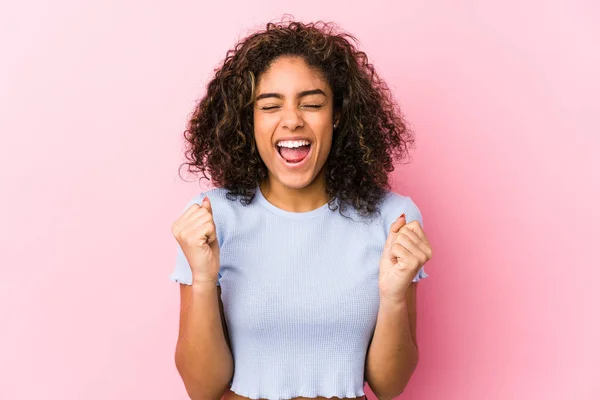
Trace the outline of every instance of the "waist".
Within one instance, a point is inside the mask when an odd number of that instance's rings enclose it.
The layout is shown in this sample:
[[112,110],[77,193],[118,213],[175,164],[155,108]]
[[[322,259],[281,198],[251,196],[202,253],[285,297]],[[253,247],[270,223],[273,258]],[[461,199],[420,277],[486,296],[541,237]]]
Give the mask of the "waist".
[[[296,397],[290,400],[329,400],[333,399],[348,400],[368,400],[364,394],[363,396],[350,398],[346,398],[330,397],[332,398],[324,397],[309,398],[305,397]],[[248,398],[240,395],[234,392],[229,388],[224,394],[221,400],[251,400]],[[269,400],[267,399],[259,399],[262,400]]]

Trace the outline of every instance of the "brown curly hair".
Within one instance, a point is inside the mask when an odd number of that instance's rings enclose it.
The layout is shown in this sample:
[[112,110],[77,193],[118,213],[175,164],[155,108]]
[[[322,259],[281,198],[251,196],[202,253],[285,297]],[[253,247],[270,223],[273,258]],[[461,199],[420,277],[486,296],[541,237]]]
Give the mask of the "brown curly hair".
[[408,156],[408,149],[414,142],[413,133],[408,129],[401,112],[385,82],[380,78],[364,52],[358,50],[350,41],[358,42],[353,35],[340,31],[333,23],[320,21],[309,23],[283,21],[267,23],[265,30],[258,31],[239,41],[233,49],[228,50],[221,66],[207,85],[207,91],[194,110],[184,133],[186,147],[184,164],[190,173],[202,173],[203,177],[226,189],[230,201],[242,195],[241,204],[248,205],[254,197],[258,184],[268,178],[268,171],[257,150],[253,129],[253,109],[255,88],[259,78],[276,58],[287,55],[302,57],[308,65],[318,68],[330,85],[334,96],[334,112],[340,111],[339,125],[333,132],[331,151],[324,166],[326,186],[330,209],[335,210],[334,199],[337,198],[342,213],[349,203],[362,216],[378,211],[378,204],[389,188],[388,173],[394,170],[394,160],[400,160]]

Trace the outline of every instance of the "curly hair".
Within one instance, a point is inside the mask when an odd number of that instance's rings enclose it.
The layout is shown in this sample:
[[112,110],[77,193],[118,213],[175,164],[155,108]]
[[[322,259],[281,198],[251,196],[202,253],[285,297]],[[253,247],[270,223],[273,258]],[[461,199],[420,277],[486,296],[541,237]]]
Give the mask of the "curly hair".
[[320,21],[310,23],[280,21],[267,23],[266,29],[251,34],[237,43],[233,49],[228,50],[222,64],[208,84],[206,93],[196,106],[184,132],[186,142],[185,163],[189,172],[195,174],[199,172],[218,187],[227,189],[227,198],[232,200],[242,196],[241,203],[247,206],[254,197],[258,184],[268,178],[268,170],[257,150],[253,129],[253,110],[255,90],[262,73],[266,71],[274,60],[282,56],[301,56],[309,66],[319,69],[331,87],[334,97],[334,112],[340,111],[339,125],[333,132],[331,151],[324,166],[326,192],[330,199],[328,208],[336,210],[333,199],[337,198],[341,213],[351,204],[361,216],[377,212],[379,203],[389,188],[388,173],[394,170],[394,161],[408,157],[408,149],[414,142],[413,133],[408,129],[401,112],[387,85],[378,75],[364,52],[358,50],[352,42],[359,43],[353,35],[340,31],[333,23]]

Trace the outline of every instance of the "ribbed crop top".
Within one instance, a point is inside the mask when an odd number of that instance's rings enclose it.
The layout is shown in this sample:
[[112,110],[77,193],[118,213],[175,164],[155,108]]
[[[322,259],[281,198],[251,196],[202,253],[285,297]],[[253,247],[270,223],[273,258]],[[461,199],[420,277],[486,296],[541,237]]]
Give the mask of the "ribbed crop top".
[[[215,188],[199,194],[189,201],[185,208],[202,201],[205,195],[210,198],[220,251],[219,285],[234,361],[234,372],[230,387],[235,393],[253,399],[262,398],[280,400],[298,397],[358,397],[364,395],[364,370],[367,352],[375,327],[379,304],[378,278],[379,262],[390,226],[401,213],[405,212],[407,223],[416,219],[423,226],[421,212],[410,197],[388,191],[380,206],[381,215],[362,217],[350,206],[343,212],[349,219],[329,209],[327,204],[309,212],[292,212],[278,208],[267,200],[258,187],[253,201],[246,206],[226,198],[227,189]],[[176,263],[169,279],[184,284],[192,284],[191,268],[178,245]],[[413,280],[417,281],[428,276],[422,267]]]

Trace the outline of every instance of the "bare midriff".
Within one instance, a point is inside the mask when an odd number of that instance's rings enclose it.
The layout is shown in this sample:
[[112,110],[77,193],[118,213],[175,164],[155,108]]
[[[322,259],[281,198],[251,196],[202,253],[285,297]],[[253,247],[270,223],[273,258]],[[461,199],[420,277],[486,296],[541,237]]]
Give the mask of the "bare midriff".
[[[329,400],[333,399],[348,400],[365,400],[365,396],[359,396],[361,397],[346,398],[330,397],[332,398],[322,397],[311,398],[303,397],[298,397],[291,399],[294,400]],[[239,395],[229,389],[223,394],[222,400],[249,400],[249,398]],[[262,400],[268,400],[266,399],[259,399]]]

